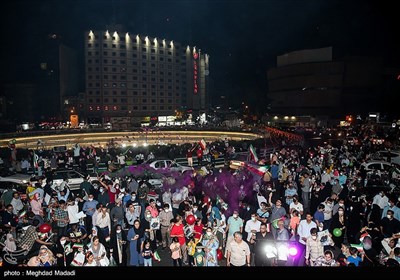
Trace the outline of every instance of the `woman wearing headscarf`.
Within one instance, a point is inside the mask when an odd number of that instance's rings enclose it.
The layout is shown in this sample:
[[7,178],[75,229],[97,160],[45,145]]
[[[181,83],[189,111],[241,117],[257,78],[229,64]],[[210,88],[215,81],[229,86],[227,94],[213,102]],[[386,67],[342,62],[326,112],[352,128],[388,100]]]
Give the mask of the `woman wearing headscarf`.
[[218,266],[217,254],[217,250],[219,246],[219,242],[211,227],[208,227],[205,234],[203,236],[202,243],[204,246],[205,255],[206,261],[205,265],[208,266]]
[[127,237],[125,232],[120,224],[117,224],[112,230],[110,242],[110,253],[113,257],[118,266],[126,266],[127,258],[126,253],[127,241]]
[[11,233],[7,233],[6,238],[4,245],[3,251],[10,252],[15,252],[17,248],[16,245],[15,241],[12,234]]
[[39,256],[40,261],[40,265],[39,266],[45,267],[49,267],[55,265],[56,263],[56,259],[53,253],[46,245],[42,245],[40,248],[38,258]]
[[94,259],[96,262],[97,266],[108,266],[109,264],[109,259],[108,259],[106,250],[103,244],[100,243],[98,235],[92,238],[94,239],[93,240],[91,246],[89,249],[89,251],[91,251],[93,253]]
[[134,226],[129,230],[127,235],[127,239],[129,242],[129,249],[130,255],[129,266],[138,266],[143,263],[143,259],[140,253],[141,251],[141,247],[144,240],[144,229],[142,228],[139,220],[135,220],[134,222]]
[[98,231],[97,227],[93,227],[92,230],[91,234],[89,235],[90,241],[91,242],[87,245],[90,246],[93,242],[93,238],[96,236],[98,236]]
[[[339,249],[344,240],[346,225],[347,227],[347,221],[344,209],[343,207],[339,207],[337,212],[332,218],[332,220],[330,226],[329,231],[332,235],[332,238],[335,244]],[[336,229],[336,228],[340,229],[342,233],[339,237],[333,234],[334,229]]]
[[324,255],[317,258],[313,265],[316,267],[336,267],[340,265],[339,262],[338,262],[335,260],[333,252],[330,250],[326,250],[325,252],[324,250]]
[[152,229],[150,225],[151,225],[152,215],[150,210],[145,210],[144,217],[141,221],[141,227],[144,231],[144,240],[149,240],[150,242],[151,250],[155,251],[157,247],[156,242],[155,234],[155,230]]
[[57,262],[57,266],[62,267],[70,266],[71,263],[74,257],[73,251],[71,247],[71,243],[67,240],[66,236],[61,236],[57,243],[56,242],[54,251],[56,258]]

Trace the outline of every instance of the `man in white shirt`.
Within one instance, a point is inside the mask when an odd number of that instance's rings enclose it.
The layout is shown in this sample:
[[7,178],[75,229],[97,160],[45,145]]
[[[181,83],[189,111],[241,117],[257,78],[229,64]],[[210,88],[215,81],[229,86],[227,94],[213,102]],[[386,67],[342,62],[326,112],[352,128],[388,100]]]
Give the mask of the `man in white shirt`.
[[172,196],[171,189],[169,188],[167,188],[164,193],[163,192],[162,199],[163,203],[168,203],[169,205],[170,210],[172,211],[172,206],[171,208],[172,202]]
[[67,210],[68,214],[69,224],[74,224],[79,222],[79,218],[77,216],[79,211],[78,204],[79,203],[72,199],[69,199],[68,202]]
[[328,198],[321,204],[325,206],[324,211],[324,217],[323,228],[325,229],[329,229],[332,217],[333,207],[333,202],[331,198]]
[[173,212],[174,216],[178,213],[179,205],[183,200],[182,195],[179,188],[178,187],[172,195],[172,204]]
[[31,164],[25,159],[24,158],[21,162],[21,169],[22,173],[27,173],[31,166]]
[[20,196],[18,192],[14,192],[13,195],[13,197],[10,204],[13,206],[13,213],[16,215],[18,215],[20,210],[21,211],[24,207],[24,206],[20,198]]
[[97,225],[100,229],[102,232],[104,237],[106,237],[110,235],[111,223],[110,216],[105,206],[103,206],[101,210],[102,211],[98,213],[97,218]]
[[80,150],[81,148],[79,144],[77,143],[76,143],[73,148],[73,152],[75,163],[78,164],[79,162],[80,154]]
[[317,224],[313,221],[312,220],[313,217],[311,213],[306,213],[306,217],[305,219],[300,221],[298,228],[297,234],[299,235],[299,244],[298,249],[301,251],[293,262],[294,267],[295,266],[303,266],[307,240],[311,235],[311,229],[313,228],[317,228]]
[[261,232],[260,231],[261,222],[257,220],[256,214],[254,213],[252,214],[251,215],[251,219],[247,221],[245,226],[245,230],[247,233],[247,241],[250,242],[250,240],[253,234],[255,235],[257,232]]
[[125,167],[126,162],[125,161],[126,158],[125,155],[124,156],[121,152],[120,155],[117,156],[117,161],[120,167],[123,167],[121,168]]
[[182,196],[182,200],[186,200],[188,198],[189,192],[189,191],[188,187],[184,186],[180,189],[180,192]]
[[261,204],[263,202],[267,203],[267,198],[266,200],[265,196],[263,196],[261,192],[258,192],[257,195],[257,199],[259,207],[260,208],[262,207]]
[[238,231],[234,233],[234,238],[228,243],[226,248],[227,252],[227,266],[233,266],[237,267],[250,266],[250,249],[248,244],[242,240],[242,235],[240,231]]
[[384,191],[381,191],[381,192],[374,196],[372,204],[375,204],[379,206],[380,208],[380,215],[382,215],[383,211],[384,208],[388,205],[389,199],[385,194]]

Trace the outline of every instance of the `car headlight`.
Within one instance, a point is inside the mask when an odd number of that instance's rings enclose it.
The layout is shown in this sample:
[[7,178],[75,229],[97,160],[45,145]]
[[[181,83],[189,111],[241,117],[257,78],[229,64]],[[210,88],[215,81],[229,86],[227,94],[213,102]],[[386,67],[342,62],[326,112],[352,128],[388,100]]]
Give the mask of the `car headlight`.
[[22,180],[22,183],[27,184],[29,182],[26,180]]

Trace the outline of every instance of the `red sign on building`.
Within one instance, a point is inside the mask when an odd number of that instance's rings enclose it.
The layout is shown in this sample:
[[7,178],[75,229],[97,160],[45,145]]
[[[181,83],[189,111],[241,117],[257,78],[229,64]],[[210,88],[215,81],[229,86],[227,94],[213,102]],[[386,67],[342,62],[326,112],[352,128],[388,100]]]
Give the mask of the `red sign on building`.
[[194,72],[193,71],[194,78],[193,76],[194,82],[194,94],[197,94],[198,92],[198,82],[197,84],[198,76],[198,67],[197,60],[199,56],[198,53],[194,52],[193,55],[194,61],[193,65],[194,69],[193,68]]

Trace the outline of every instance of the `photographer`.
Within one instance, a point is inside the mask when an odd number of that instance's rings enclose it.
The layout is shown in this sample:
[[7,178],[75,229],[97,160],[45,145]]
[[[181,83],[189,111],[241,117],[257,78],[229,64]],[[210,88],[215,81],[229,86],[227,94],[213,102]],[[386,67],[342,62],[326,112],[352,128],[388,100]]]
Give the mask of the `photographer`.
[[255,266],[271,266],[271,259],[266,257],[265,249],[268,243],[274,242],[274,239],[272,233],[267,231],[268,227],[266,223],[262,223],[260,227],[260,231],[255,234],[250,240],[250,244],[253,244],[253,246]]

